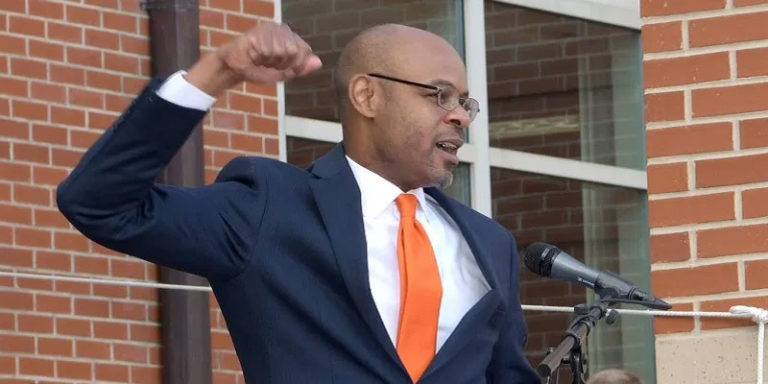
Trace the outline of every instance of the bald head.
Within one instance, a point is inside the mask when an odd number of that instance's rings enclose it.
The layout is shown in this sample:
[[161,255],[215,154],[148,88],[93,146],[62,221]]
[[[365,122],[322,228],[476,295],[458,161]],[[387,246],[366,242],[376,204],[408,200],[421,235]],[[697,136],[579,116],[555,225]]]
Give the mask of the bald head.
[[453,47],[441,37],[430,32],[407,26],[395,24],[385,24],[366,29],[360,33],[348,43],[341,53],[336,67],[335,82],[339,104],[343,121],[348,102],[347,93],[350,80],[355,74],[382,73],[394,76],[403,76],[408,77],[408,68],[420,59],[425,49],[451,52],[459,62],[460,57]]

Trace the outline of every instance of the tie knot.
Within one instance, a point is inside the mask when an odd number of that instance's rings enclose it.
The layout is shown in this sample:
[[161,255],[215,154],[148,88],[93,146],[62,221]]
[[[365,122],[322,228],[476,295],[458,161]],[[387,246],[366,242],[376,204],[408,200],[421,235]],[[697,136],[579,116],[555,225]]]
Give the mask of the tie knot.
[[400,212],[401,217],[414,217],[418,201],[415,195],[409,194],[400,194],[396,200],[396,204]]

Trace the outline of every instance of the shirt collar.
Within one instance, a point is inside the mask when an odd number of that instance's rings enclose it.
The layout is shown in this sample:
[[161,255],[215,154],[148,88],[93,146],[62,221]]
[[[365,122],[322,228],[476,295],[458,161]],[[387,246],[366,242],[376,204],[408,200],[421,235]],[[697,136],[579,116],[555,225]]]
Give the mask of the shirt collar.
[[[348,156],[345,156],[348,162],[360,190],[361,196],[362,213],[364,217],[375,217],[382,213],[403,191],[398,187],[386,179],[357,163]],[[423,188],[418,188],[406,192],[417,196],[418,204],[417,210],[421,209],[423,211],[426,206],[425,194]]]

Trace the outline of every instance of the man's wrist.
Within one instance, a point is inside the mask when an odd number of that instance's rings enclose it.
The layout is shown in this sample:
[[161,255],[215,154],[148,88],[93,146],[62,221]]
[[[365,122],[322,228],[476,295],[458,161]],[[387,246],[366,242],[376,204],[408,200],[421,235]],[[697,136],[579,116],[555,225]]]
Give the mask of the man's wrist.
[[225,91],[243,80],[234,72],[220,59],[216,53],[208,53],[203,56],[188,72],[185,78],[187,82],[209,95],[215,98],[219,96]]

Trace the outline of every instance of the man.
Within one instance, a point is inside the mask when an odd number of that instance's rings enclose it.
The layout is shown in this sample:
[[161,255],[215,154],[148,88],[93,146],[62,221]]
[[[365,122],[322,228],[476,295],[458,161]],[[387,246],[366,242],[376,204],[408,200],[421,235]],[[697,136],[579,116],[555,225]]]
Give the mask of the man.
[[467,96],[464,65],[451,45],[431,33],[398,25],[379,26],[363,32],[344,49],[337,68],[344,142],[306,171],[269,159],[237,158],[225,167],[214,184],[196,189],[154,185],[155,178],[218,95],[243,81],[267,84],[310,73],[322,65],[309,46],[286,26],[263,23],[199,60],[186,75],[177,72],[161,85],[153,81],[85,156],[58,190],[59,208],[80,231],[105,246],[171,267],[207,277],[223,311],[248,383],[530,383],[539,382],[522,353],[526,332],[518,297],[518,261],[515,242],[501,226],[449,198],[433,187],[450,184],[463,128],[468,126],[479,106]]

